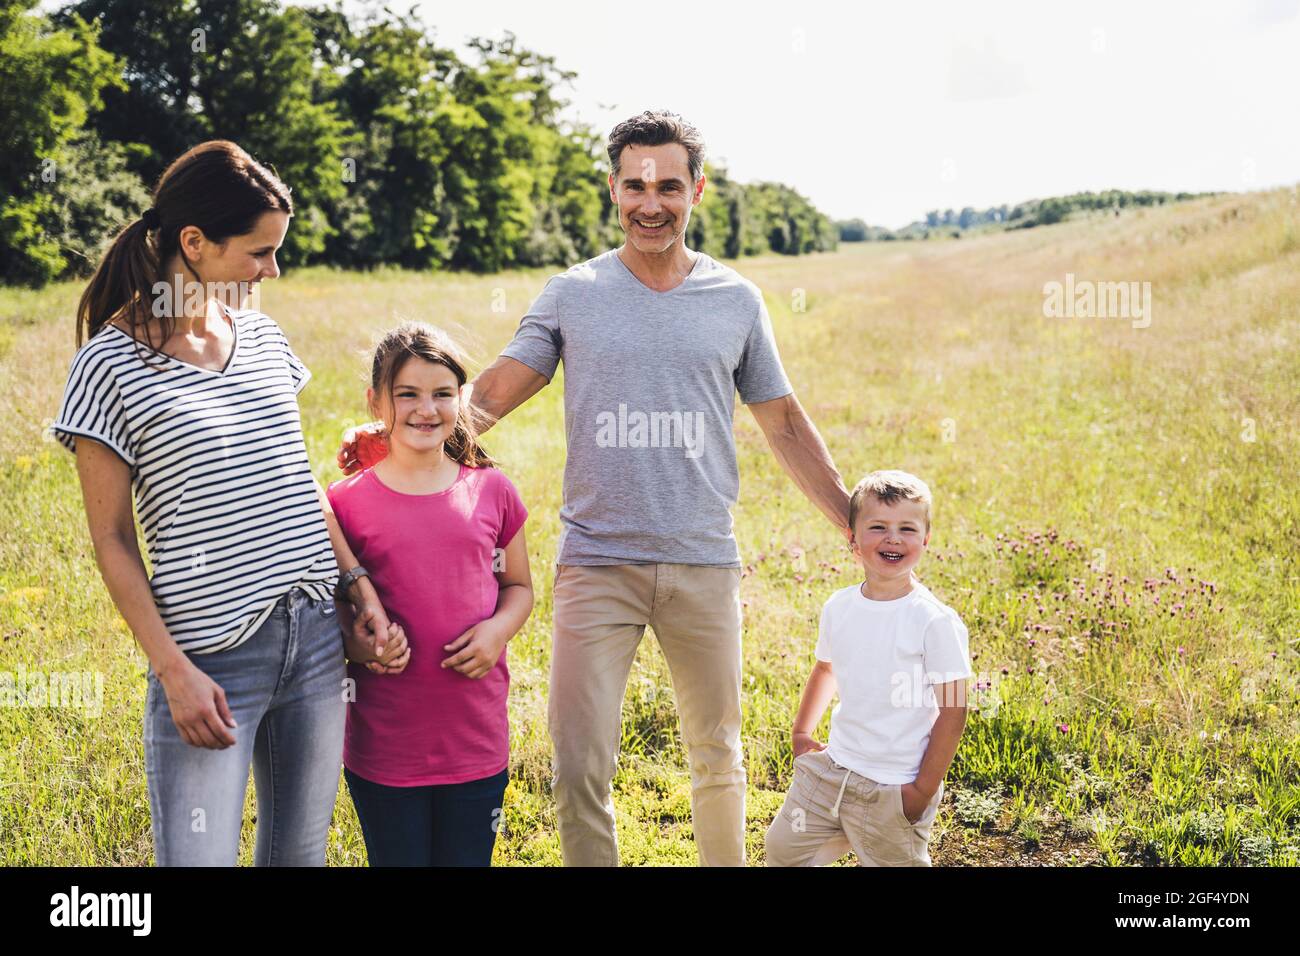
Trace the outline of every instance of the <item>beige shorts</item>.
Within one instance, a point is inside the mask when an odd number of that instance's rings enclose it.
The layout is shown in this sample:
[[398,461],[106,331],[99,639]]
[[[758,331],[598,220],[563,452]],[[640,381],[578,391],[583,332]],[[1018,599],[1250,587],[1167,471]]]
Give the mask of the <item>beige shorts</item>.
[[931,866],[928,850],[929,834],[944,792],[943,782],[915,824],[907,820],[902,807],[901,785],[880,783],[852,772],[831,760],[825,750],[807,752],[796,758],[793,782],[783,805],[767,832],[765,844],[767,866],[818,866],[835,861],[851,849],[862,866]]

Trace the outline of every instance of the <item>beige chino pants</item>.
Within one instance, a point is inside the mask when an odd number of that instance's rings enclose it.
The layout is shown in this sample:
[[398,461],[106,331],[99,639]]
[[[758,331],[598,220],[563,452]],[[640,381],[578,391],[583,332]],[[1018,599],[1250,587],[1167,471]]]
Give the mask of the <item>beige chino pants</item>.
[[693,828],[703,866],[743,866],[746,779],[741,741],[741,644],[740,569],[670,564],[597,566],[558,565],[554,585],[554,629],[547,719],[554,748],[552,789],[556,801],[563,858],[568,866],[617,866],[618,852],[614,810],[610,790],[617,763],[623,701],[632,664],[647,625],[653,628],[669,667],[691,774]]
[[902,805],[901,785],[881,783],[861,776],[834,762],[825,749],[806,752],[795,759],[792,784],[782,807],[768,829],[765,840],[767,866],[821,866],[839,859],[852,848],[860,866],[904,866],[927,867],[933,865],[928,850],[929,837],[944,791],[943,781],[916,822],[908,821]]

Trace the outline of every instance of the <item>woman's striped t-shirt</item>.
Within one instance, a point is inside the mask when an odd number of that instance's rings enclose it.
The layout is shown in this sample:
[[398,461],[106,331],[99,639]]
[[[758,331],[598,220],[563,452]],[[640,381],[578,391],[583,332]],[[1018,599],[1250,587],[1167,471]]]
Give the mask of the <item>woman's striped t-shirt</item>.
[[93,438],[115,451],[130,467],[136,512],[146,539],[152,592],[162,620],[181,649],[199,655],[233,648],[254,634],[282,596],[296,586],[318,599],[331,599],[337,568],[303,439],[296,395],[311,377],[274,321],[257,311],[228,311],[236,340],[225,370],[210,370],[149,350],[149,366],[137,352],[148,348],[114,325],[104,326],[73,358],[59,415],[50,428],[62,445],[75,452],[77,436]]

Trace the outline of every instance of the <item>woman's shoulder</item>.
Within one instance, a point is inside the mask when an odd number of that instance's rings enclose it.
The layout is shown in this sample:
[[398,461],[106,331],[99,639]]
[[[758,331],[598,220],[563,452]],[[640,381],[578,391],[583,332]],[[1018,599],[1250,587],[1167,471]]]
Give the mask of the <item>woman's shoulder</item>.
[[256,309],[247,308],[245,309],[227,309],[228,313],[233,321],[242,329],[255,332],[260,330],[283,336],[281,328],[269,315]]
[[108,366],[119,371],[130,363],[139,364],[136,348],[145,349],[144,343],[137,343],[130,334],[115,326],[106,323],[99,331],[81,345],[72,358],[69,368],[69,379],[75,379],[92,372],[97,372]]

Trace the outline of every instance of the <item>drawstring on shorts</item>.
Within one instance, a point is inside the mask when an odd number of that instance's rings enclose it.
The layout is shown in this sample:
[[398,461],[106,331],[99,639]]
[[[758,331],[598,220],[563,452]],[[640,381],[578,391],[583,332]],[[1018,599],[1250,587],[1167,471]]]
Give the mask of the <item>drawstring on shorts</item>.
[[838,818],[840,805],[844,794],[847,783],[852,772],[846,768],[844,776],[835,802],[830,811],[832,817]]

